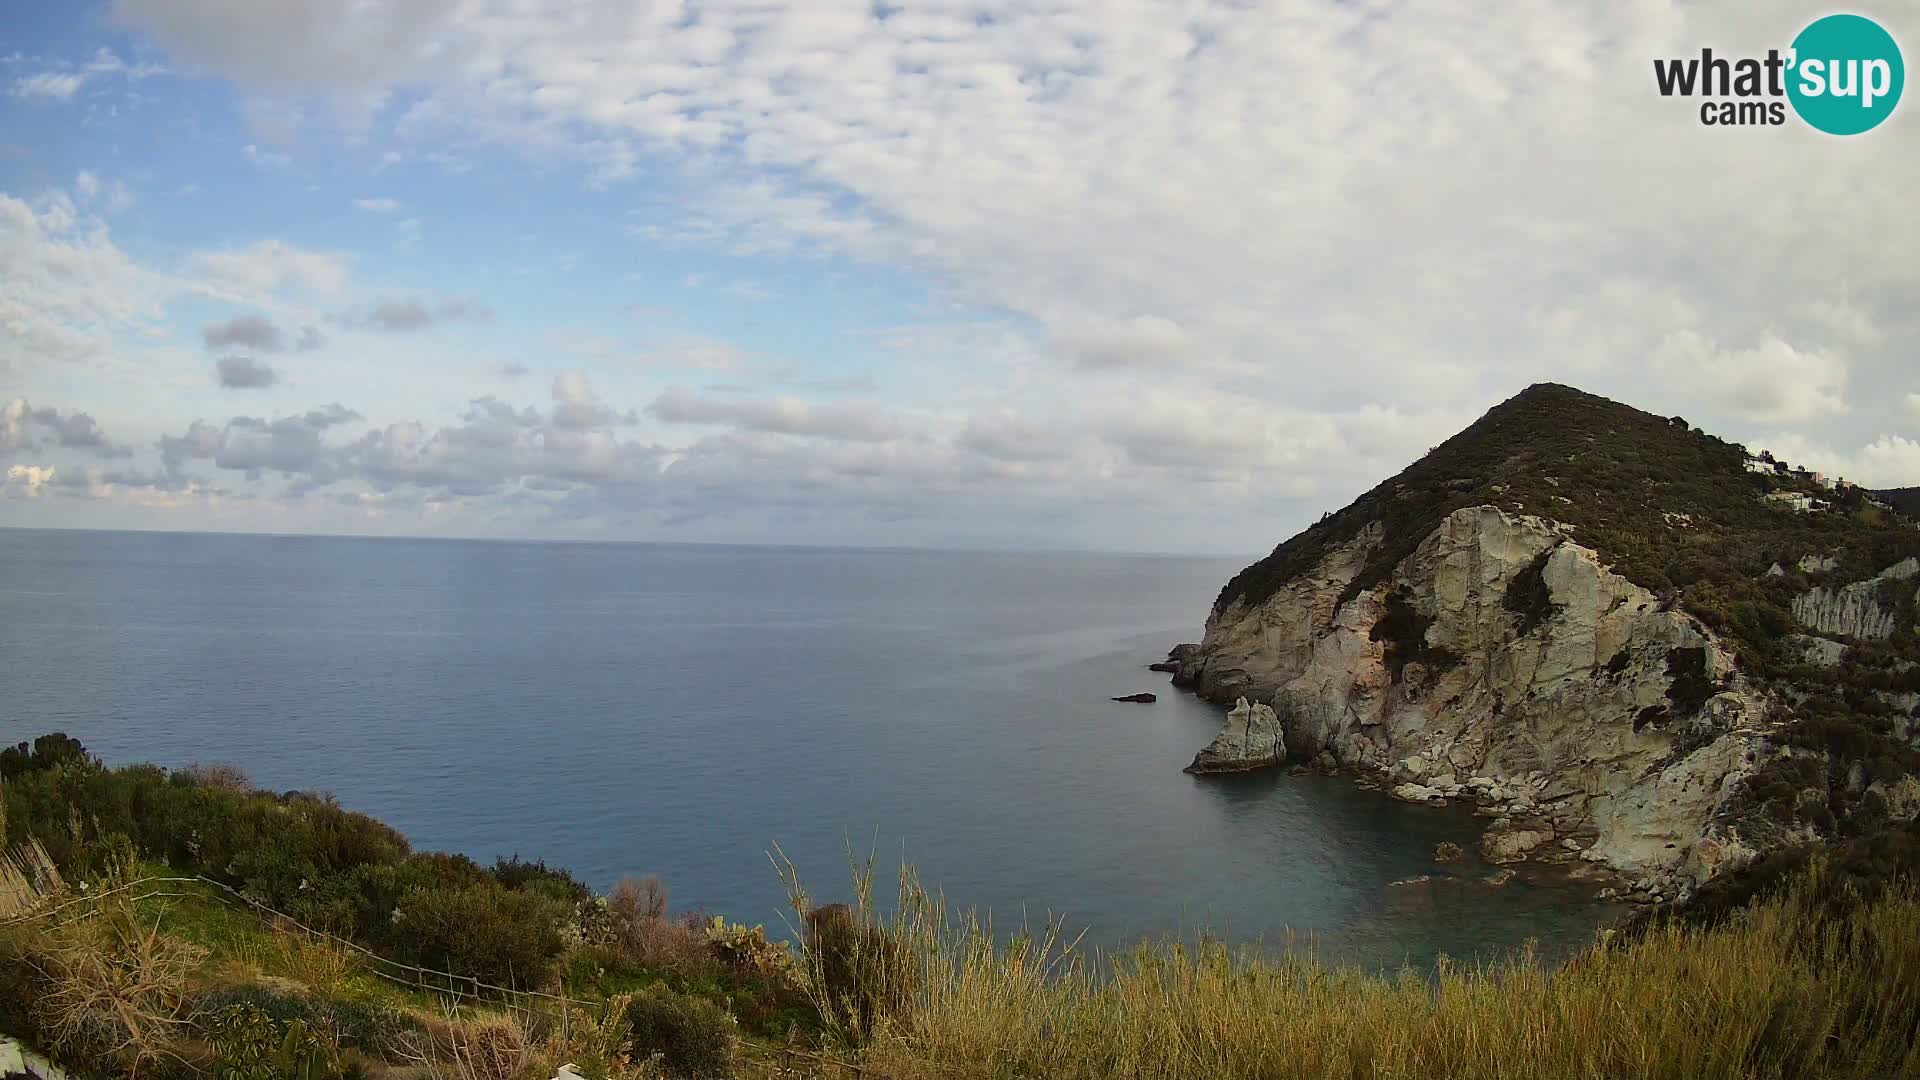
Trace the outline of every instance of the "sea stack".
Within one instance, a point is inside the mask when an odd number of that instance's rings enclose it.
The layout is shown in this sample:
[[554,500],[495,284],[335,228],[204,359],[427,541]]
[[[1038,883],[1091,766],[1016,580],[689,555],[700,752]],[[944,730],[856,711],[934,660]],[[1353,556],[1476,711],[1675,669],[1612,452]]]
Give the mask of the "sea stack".
[[1209,745],[1198,753],[1185,771],[1195,774],[1251,771],[1285,763],[1286,752],[1281,726],[1272,708],[1264,704],[1251,704],[1241,697],[1226,716],[1222,730]]

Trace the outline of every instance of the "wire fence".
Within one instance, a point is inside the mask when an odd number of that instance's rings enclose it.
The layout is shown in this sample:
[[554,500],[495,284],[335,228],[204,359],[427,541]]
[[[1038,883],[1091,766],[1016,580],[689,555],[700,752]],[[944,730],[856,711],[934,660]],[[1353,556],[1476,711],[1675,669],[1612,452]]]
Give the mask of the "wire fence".
[[[346,938],[314,928],[219,881],[198,875],[186,876],[153,875],[135,879],[109,889],[88,892],[52,906],[0,921],[0,929],[48,918],[76,907],[92,905],[96,911],[101,902],[123,894],[132,904],[154,899],[210,898],[247,912],[276,930],[295,929],[311,938],[346,949],[370,962],[369,973],[409,989],[461,999],[494,996],[511,1001],[528,998],[539,999],[566,1007],[597,1008],[605,1004],[542,991],[497,985],[472,977],[392,960]],[[740,1049],[767,1065],[778,1065],[791,1075],[801,1075],[794,1065],[802,1061],[833,1070],[837,1074],[863,1078],[867,1072],[859,1063],[789,1045],[777,1048],[743,1042]],[[161,891],[153,886],[198,885],[213,889],[212,894]]]
[[[597,1003],[553,993],[488,983],[477,978],[392,960],[348,939],[309,926],[294,917],[269,906],[224,883],[202,876],[152,876],[142,877],[107,890],[89,892],[45,909],[0,921],[0,928],[51,917],[76,906],[97,905],[106,899],[158,884],[196,884],[216,890],[212,898],[239,908],[281,930],[290,927],[310,937],[347,949],[371,962],[371,973],[405,987],[457,996],[481,997],[488,993],[511,998],[532,997],[569,1005],[592,1007]],[[191,894],[181,893],[150,892],[128,897],[133,903],[158,898],[186,898]]]

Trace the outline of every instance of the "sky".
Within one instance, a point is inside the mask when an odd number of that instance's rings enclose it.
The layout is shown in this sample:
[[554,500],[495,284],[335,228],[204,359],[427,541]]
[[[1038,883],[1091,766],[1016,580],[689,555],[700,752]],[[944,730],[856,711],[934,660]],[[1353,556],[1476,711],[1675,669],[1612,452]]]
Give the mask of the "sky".
[[[1765,53],[1828,9],[1783,2],[1344,0],[695,3],[580,0],[118,0],[10,5],[0,33],[0,525],[663,541],[1258,553],[1362,492],[1531,382],[1570,383],[1872,486],[1920,484],[1920,120],[1909,102],[1872,133],[1839,139],[1804,126],[1703,128],[1695,104],[1657,95],[1654,58]],[[1920,3],[1860,7],[1904,42],[1920,41]]]

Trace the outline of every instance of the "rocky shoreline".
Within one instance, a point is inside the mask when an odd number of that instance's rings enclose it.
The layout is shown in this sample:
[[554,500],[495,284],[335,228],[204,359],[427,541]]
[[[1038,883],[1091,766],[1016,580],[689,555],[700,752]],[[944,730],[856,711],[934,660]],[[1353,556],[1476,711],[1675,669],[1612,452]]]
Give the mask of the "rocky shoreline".
[[[1678,896],[1652,875],[1639,879],[1606,866],[1604,857],[1592,847],[1598,835],[1591,827],[1568,829],[1543,810],[1552,786],[1543,770],[1506,778],[1439,772],[1445,765],[1417,755],[1403,760],[1390,772],[1343,770],[1330,753],[1322,752],[1311,764],[1294,761],[1288,769],[1294,774],[1316,771],[1330,775],[1350,775],[1356,785],[1407,802],[1443,808],[1465,798],[1475,801],[1474,815],[1488,820],[1478,844],[1481,859],[1501,868],[1479,881],[1498,888],[1514,879],[1518,863],[1557,868],[1565,881],[1596,884],[1595,900],[1657,905]],[[1288,765],[1282,727],[1272,707],[1240,697],[1225,717],[1221,733],[1183,770],[1192,774],[1239,773]],[[1181,666],[1193,664],[1198,646],[1187,644],[1172,649],[1167,660],[1148,667],[1175,675],[1175,686],[1182,686]],[[1453,862],[1463,855],[1457,845],[1443,844],[1435,854],[1435,863]],[[1392,883],[1397,886],[1420,884],[1431,878],[1427,875]],[[1195,682],[1189,666],[1184,685],[1190,689]]]

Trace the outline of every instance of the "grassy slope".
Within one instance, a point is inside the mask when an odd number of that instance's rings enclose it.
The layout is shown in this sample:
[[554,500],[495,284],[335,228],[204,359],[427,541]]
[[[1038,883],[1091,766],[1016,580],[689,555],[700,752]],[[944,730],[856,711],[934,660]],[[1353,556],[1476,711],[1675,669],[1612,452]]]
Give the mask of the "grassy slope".
[[[997,938],[970,918],[950,919],[908,873],[886,917],[868,903],[870,879],[856,879],[860,924],[871,928],[886,960],[834,991],[871,1000],[879,1017],[863,1047],[801,1045],[861,1062],[866,1077],[1406,1077],[1436,1075],[1546,1077],[1657,1075],[1717,1077],[1856,1077],[1913,1074],[1920,1066],[1920,896],[1912,884],[1920,853],[1910,827],[1897,844],[1861,842],[1841,848],[1815,885],[1783,889],[1783,883],[1807,882],[1805,865],[1772,864],[1749,892],[1722,897],[1687,920],[1641,928],[1550,973],[1523,955],[1477,968],[1383,977],[1321,967],[1306,957],[1164,942],[1104,960],[1074,954],[1046,935]],[[187,980],[186,1016],[242,1002],[315,1025],[346,1052],[364,1054],[382,1076],[446,1075],[471,1080],[546,1077],[558,1061],[582,1058],[578,1035],[593,1009],[575,1015],[572,1036],[540,1002],[465,1001],[456,1007],[437,994],[390,983],[357,953],[260,920],[206,885],[170,882],[151,886],[133,921],[207,950]],[[493,1070],[471,1070],[443,1058],[428,1072],[392,1071],[405,1062],[379,1047],[397,1031],[469,1048],[504,1031],[529,1046]],[[554,988],[595,1003],[624,988],[577,966],[569,955]],[[782,1046],[751,1039],[736,1076],[788,1075]],[[173,876],[163,864],[148,862],[130,876]],[[847,1075],[803,1056],[799,1065]],[[0,927],[0,948],[22,929]],[[655,1075],[630,1065],[620,1077]],[[802,966],[815,979],[830,967]]]
[[1552,973],[1523,957],[1467,968],[1384,977],[1322,967],[1309,957],[1162,943],[1098,963],[1066,957],[1046,938],[996,947],[970,919],[949,925],[923,895],[904,896],[893,932],[919,962],[910,1001],[866,1051],[867,1076],[902,1078],[994,1078],[1207,1077],[1258,1080],[1430,1077],[1879,1077],[1920,1073],[1920,896],[1910,882],[1884,887],[1871,901],[1848,895],[1817,872],[1795,888],[1702,928],[1672,921],[1594,947]]

